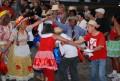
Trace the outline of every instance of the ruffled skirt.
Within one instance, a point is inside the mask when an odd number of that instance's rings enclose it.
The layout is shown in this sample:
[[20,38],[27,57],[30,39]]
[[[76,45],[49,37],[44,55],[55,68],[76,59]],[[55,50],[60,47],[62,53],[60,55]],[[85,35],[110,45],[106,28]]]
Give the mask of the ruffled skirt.
[[120,57],[120,41],[107,41],[107,56],[110,57]]
[[[9,56],[8,61],[7,68],[8,66],[8,73],[9,77],[7,78],[10,80],[14,80],[12,79],[23,81],[27,81],[32,78],[34,77],[34,75],[32,67],[32,63],[31,58],[29,53],[26,57],[26,54],[25,56],[22,54],[20,54],[24,56],[22,56],[16,55],[14,49],[12,49]],[[24,48],[25,47],[21,48],[21,52],[23,48],[26,49],[27,49],[29,48]]]
[[38,51],[36,55],[34,60],[33,67],[34,69],[39,70],[43,68],[45,68],[53,70],[57,70],[58,69],[57,66],[56,61],[54,57],[53,52],[49,51]]

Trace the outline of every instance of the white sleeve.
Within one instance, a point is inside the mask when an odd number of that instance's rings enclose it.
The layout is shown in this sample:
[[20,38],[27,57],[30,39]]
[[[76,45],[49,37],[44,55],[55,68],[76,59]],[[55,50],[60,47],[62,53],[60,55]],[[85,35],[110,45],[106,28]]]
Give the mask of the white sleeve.
[[38,29],[38,33],[41,37],[42,33],[41,33],[43,29],[43,21],[40,25],[39,23]]
[[65,54],[65,51],[62,45],[60,44],[62,43],[59,43],[59,48],[62,56],[63,55]]

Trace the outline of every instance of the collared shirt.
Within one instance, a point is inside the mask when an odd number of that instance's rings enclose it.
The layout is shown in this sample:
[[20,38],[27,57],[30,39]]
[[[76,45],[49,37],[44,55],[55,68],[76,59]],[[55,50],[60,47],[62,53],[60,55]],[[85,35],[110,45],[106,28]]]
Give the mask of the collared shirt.
[[77,25],[79,26],[86,30],[87,22],[84,18],[80,23],[78,20]]
[[[59,43],[59,47],[62,54],[63,53],[65,58],[71,58],[79,56],[78,55],[78,51],[76,47],[72,45],[68,44],[66,44],[60,45]],[[70,40],[71,40],[71,38],[65,34],[63,33],[59,36],[63,36],[62,37],[67,39]],[[60,48],[60,46],[61,46],[61,47]],[[62,48],[62,49],[61,50],[61,48]]]
[[[59,27],[63,29],[63,33],[64,33],[71,37],[72,39],[72,27],[68,24],[63,24],[59,22],[56,20],[54,20],[54,23]],[[78,40],[79,38],[79,36],[85,36],[87,33],[88,32],[84,29],[76,25],[75,25],[74,29],[73,29],[75,33],[75,39]]]
[[69,58],[77,57],[78,55],[78,51],[76,47],[69,44],[65,44],[63,45],[64,53],[65,53],[64,57]]

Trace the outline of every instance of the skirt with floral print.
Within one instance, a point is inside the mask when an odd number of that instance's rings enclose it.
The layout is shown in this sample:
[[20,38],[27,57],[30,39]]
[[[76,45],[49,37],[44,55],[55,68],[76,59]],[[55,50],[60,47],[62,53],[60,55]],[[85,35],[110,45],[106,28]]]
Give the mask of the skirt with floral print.
[[120,57],[120,41],[107,41],[107,56],[110,57]]

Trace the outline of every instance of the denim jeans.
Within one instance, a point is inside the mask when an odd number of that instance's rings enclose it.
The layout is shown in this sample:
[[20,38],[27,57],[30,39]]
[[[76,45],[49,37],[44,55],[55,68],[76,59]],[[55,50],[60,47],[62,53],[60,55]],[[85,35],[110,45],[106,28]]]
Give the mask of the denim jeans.
[[98,59],[100,60],[92,60],[91,63],[91,81],[97,81],[98,77],[97,79],[98,76],[96,75],[99,75],[99,81],[106,81],[106,60],[102,59]]
[[58,68],[59,71],[60,81],[69,81],[68,79],[67,72],[66,74],[67,71],[68,66],[69,67],[71,79],[71,81],[79,81],[78,77],[77,68],[78,61],[78,57],[68,58],[63,57],[60,63],[59,70]]

